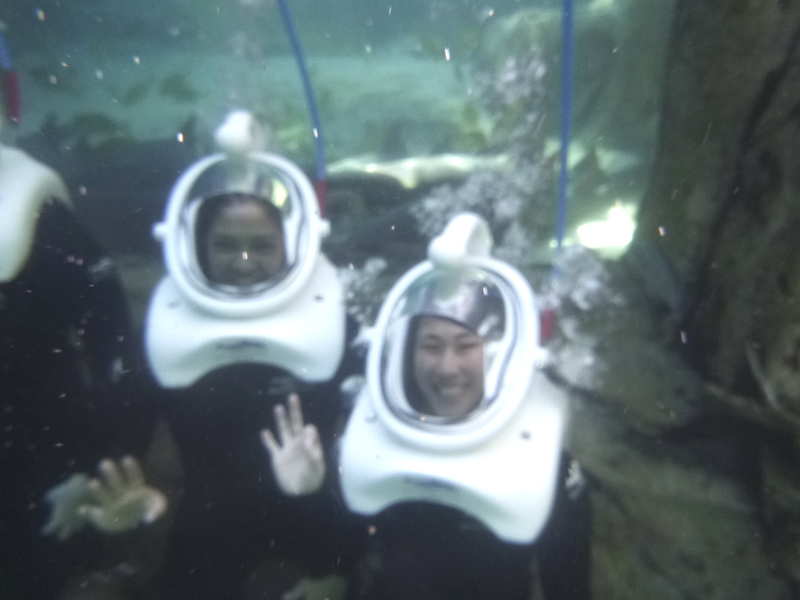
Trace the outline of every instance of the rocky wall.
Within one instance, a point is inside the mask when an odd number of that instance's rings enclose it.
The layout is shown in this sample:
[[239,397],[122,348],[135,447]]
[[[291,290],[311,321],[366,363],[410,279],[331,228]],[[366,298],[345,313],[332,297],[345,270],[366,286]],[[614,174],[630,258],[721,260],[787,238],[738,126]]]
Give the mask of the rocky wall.
[[736,444],[753,457],[755,471],[748,485],[758,543],[769,558],[769,568],[797,595],[800,528],[800,482],[797,438],[800,424],[800,239],[795,232],[800,219],[800,138],[797,125],[800,106],[800,1],[739,0],[723,3],[700,0],[683,0],[678,4],[672,36],[656,165],[639,214],[638,241],[653,244],[675,267],[684,299],[671,339],[705,383],[705,404],[753,425],[750,436],[738,436]]
[[[567,448],[581,464],[588,480],[593,510],[592,589],[594,600],[684,599],[753,600],[788,600],[795,597],[793,576],[786,573],[796,561],[797,547],[791,535],[776,537],[772,533],[781,527],[796,533],[796,490],[785,482],[796,462],[767,444],[760,426],[734,415],[708,389],[705,382],[681,355],[680,346],[664,338],[669,318],[656,307],[631,262],[605,263],[588,251],[575,248],[561,257],[555,291],[560,299],[560,336],[552,346],[556,376],[572,390],[572,409]],[[771,491],[762,496],[763,480]]]

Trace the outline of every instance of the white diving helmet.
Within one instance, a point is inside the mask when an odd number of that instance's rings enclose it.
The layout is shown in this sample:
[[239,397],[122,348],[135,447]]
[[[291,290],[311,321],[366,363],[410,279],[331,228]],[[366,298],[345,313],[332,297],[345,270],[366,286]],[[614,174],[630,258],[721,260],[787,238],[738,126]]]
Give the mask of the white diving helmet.
[[50,202],[61,202],[71,207],[69,195],[65,184],[56,172],[35,160],[22,151],[0,144],[0,283],[10,282],[17,277],[28,261],[34,242],[39,215],[44,205]]
[[[551,383],[542,370],[547,356],[539,341],[539,319],[530,285],[516,269],[491,257],[492,238],[486,223],[477,215],[466,213],[457,215],[429,246],[428,260],[411,269],[394,286],[383,305],[370,338],[365,386],[358,398],[341,442],[340,469],[343,494],[348,507],[356,513],[374,514],[400,502],[425,501],[455,507],[482,522],[501,539],[521,544],[534,541],[547,521],[555,494],[566,411],[566,394]],[[455,345],[463,341],[462,359],[460,375],[437,397],[438,380],[433,379],[433,392],[426,382],[427,352],[438,353],[435,328],[444,325]]]
[[[162,244],[167,276],[161,281],[151,299],[146,322],[146,347],[150,365],[159,382],[166,387],[187,387],[214,369],[231,364],[254,363],[278,366],[304,381],[325,381],[334,375],[343,354],[345,339],[345,311],[343,291],[335,270],[320,250],[321,239],[329,232],[329,223],[320,217],[316,194],[309,180],[297,166],[282,157],[261,151],[263,136],[250,113],[239,111],[230,114],[214,136],[222,152],[197,161],[176,182],[168,200],[164,221],[154,226],[154,235]],[[230,206],[248,204],[265,218],[282,248],[281,265],[264,269],[263,276],[241,281],[222,279],[215,270],[211,246],[217,242],[208,240],[217,218]],[[255,252],[241,251],[242,264],[256,264]]]

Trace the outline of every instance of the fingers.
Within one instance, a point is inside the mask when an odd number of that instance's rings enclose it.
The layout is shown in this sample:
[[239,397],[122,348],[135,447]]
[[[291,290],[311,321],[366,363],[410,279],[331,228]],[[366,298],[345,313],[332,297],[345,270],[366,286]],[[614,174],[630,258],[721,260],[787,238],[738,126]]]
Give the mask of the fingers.
[[145,476],[143,471],[137,460],[130,456],[124,456],[121,461],[122,472],[123,472],[128,485],[137,486],[137,487],[145,485]]
[[91,479],[88,484],[88,488],[97,503],[102,505],[106,505],[114,501],[114,492],[101,481],[98,479]]
[[[41,535],[54,535],[58,541],[65,541],[84,526],[78,517],[65,518],[64,514],[60,512],[53,514],[49,520],[41,530]],[[80,515],[80,509],[76,512]]]
[[303,416],[299,396],[295,393],[289,394],[288,403],[290,421],[293,435],[298,436],[303,432]]
[[261,436],[262,442],[270,454],[270,455],[274,457],[280,452],[281,448],[271,431],[267,429],[261,430]]
[[97,503],[104,505],[111,503],[126,491],[133,487],[142,487],[146,485],[144,472],[136,459],[127,455],[121,459],[119,468],[113,460],[106,459],[101,462],[98,468],[100,478],[90,480],[87,485],[89,491]]
[[69,515],[65,515],[63,511],[54,512],[48,521],[40,531],[42,535],[47,536],[54,535],[58,541],[64,541],[82,528],[83,524],[80,519],[81,511],[77,508],[75,516]]
[[277,404],[274,409],[274,413],[279,440],[281,445],[285,445],[292,437],[291,426],[287,416],[285,407],[281,404]]
[[123,478],[122,474],[116,464],[111,459],[106,459],[100,462],[99,469],[98,469],[107,487],[113,492],[121,492],[125,486],[125,482]]
[[323,452],[317,428],[314,425],[310,424],[305,426],[303,431],[307,453],[315,460],[320,461],[323,459]]

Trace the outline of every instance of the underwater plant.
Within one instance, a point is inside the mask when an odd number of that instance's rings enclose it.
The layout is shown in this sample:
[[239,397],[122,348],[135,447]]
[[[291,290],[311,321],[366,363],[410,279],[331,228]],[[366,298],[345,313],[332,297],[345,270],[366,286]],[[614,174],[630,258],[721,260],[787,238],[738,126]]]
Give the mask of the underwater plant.
[[[478,213],[487,220],[497,241],[496,255],[520,266],[535,260],[532,250],[535,240],[546,240],[552,227],[552,206],[543,200],[550,185],[550,171],[544,157],[544,139],[540,128],[544,118],[544,95],[542,82],[547,73],[547,67],[538,48],[530,45],[523,51],[509,56],[499,63],[476,65],[470,74],[470,85],[477,104],[465,104],[461,115],[462,131],[476,135],[481,134],[481,117],[484,110],[494,123],[491,145],[504,148],[513,167],[504,171],[478,171],[457,186],[447,185],[437,187],[411,209],[419,233],[428,238],[435,236],[455,214],[466,210]],[[490,142],[477,137],[476,143],[487,147]]]
[[470,78],[474,94],[490,112],[498,117],[494,133],[498,143],[505,142],[517,147],[516,151],[522,151],[522,145],[529,150],[533,147],[540,147],[543,141],[539,133],[544,117],[543,105],[544,99],[544,79],[548,71],[546,64],[539,49],[534,46],[526,50],[509,56],[496,67],[480,67],[475,69]]
[[352,264],[338,269],[338,275],[346,290],[348,313],[362,324],[374,323],[380,304],[375,298],[382,299],[394,281],[394,277],[391,272],[387,273],[388,262],[383,258],[377,256],[369,259],[360,267],[356,267]]
[[426,197],[411,207],[410,211],[416,222],[417,231],[428,239],[437,235],[454,215],[466,211],[476,212],[487,220],[497,241],[495,254],[517,264],[524,265],[533,259],[532,249],[536,240],[542,241],[551,227],[549,218],[540,218],[544,215],[550,217],[551,208],[543,202],[537,202],[542,195],[541,190],[545,189],[547,178],[544,165],[528,167],[534,171],[520,175],[510,172],[479,171],[458,185],[445,185],[434,188]]

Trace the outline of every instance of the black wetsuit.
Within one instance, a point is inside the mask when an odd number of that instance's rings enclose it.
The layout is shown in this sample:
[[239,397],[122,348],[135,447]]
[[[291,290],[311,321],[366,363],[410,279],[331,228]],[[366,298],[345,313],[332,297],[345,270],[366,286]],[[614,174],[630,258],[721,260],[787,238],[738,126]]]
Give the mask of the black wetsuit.
[[585,600],[589,598],[590,509],[587,491],[567,488],[570,460],[563,457],[556,500],[546,527],[534,544],[522,545],[503,542],[481,523],[458,510],[430,503],[413,502],[396,505],[363,522],[362,529],[367,531],[369,552],[364,559],[363,580],[348,594],[351,600],[485,600],[490,599],[531,600],[537,577],[547,600]]
[[0,490],[0,597],[4,600],[53,598],[69,576],[102,567],[110,556],[103,551],[104,536],[86,529],[63,543],[39,534],[51,511],[43,499],[46,491],[76,472],[95,473],[99,459],[131,453],[141,456],[147,443],[152,414],[141,410],[126,384],[126,348],[129,326],[126,299],[112,263],[66,206],[56,202],[45,205],[41,212],[30,257],[20,274],[11,282],[0,284]]
[[[258,598],[277,598],[302,575],[319,576],[339,571],[352,561],[355,550],[346,525],[351,518],[335,495],[337,474],[331,449],[343,415],[338,387],[343,378],[362,369],[362,359],[348,352],[335,378],[327,384],[306,385],[275,368],[262,365],[238,365],[214,371],[186,390],[161,391],[173,434],[181,450],[186,482],[163,572],[162,597],[166,600],[239,600],[247,577],[258,563],[271,562],[270,593],[259,594]],[[276,403],[284,403],[292,390],[300,395],[305,422],[317,426],[326,455],[327,467],[326,485],[321,492],[302,497],[286,497],[276,486],[267,450],[262,445],[260,433],[265,427],[275,432],[273,410]]]

